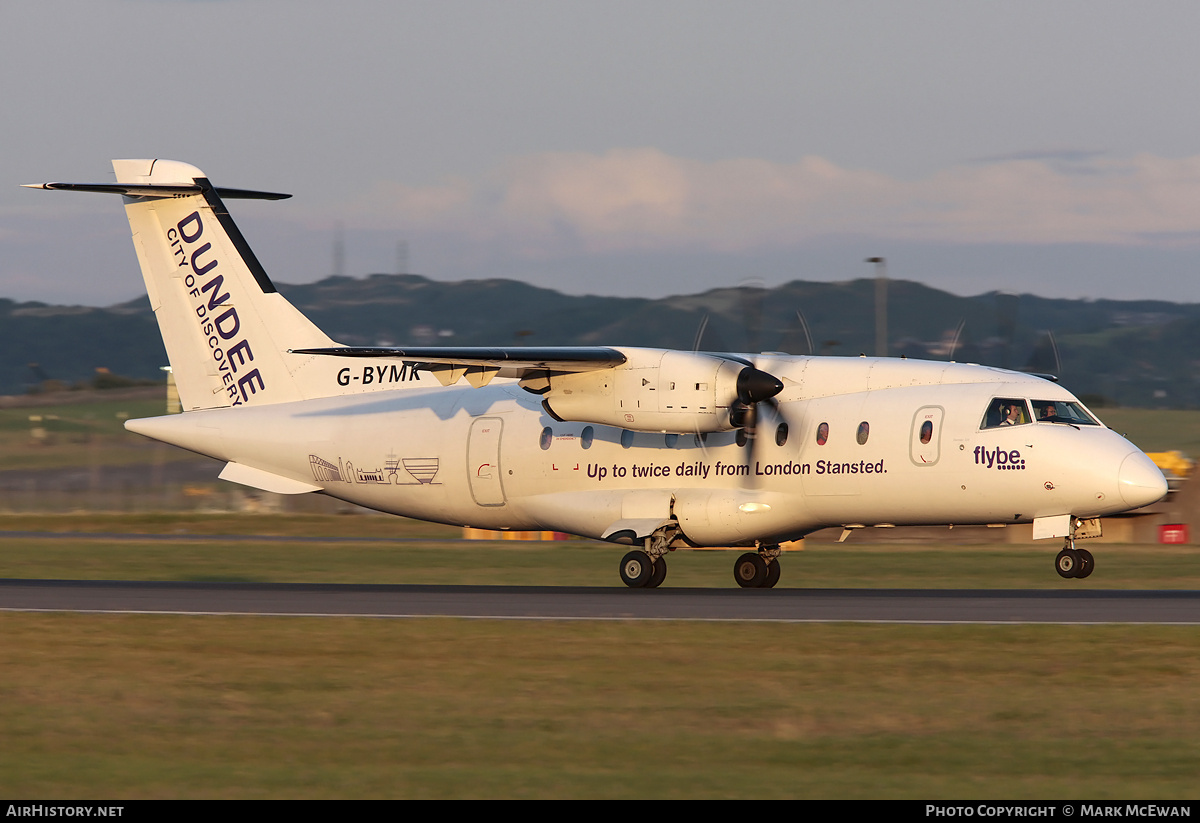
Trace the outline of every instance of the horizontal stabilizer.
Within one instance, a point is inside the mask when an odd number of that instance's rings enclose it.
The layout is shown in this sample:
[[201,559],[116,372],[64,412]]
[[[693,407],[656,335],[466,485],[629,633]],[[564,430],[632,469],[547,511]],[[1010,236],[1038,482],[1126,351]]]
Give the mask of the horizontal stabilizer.
[[[37,184],[22,184],[27,188],[121,194],[132,197],[179,197],[202,192],[200,184],[103,184],[50,182]],[[290,198],[290,194],[218,187],[214,189],[218,196],[223,199],[249,199],[278,200]]]
[[215,187],[200,168],[179,161],[147,158],[113,160],[115,181],[103,183],[45,183],[28,186],[35,189],[121,194],[138,261],[172,369],[183,411],[288,402],[339,393],[340,385],[306,367],[309,363],[286,354],[284,346],[309,347],[334,345],[331,340],[281,296],[235,223],[223,198],[284,199],[289,194]]

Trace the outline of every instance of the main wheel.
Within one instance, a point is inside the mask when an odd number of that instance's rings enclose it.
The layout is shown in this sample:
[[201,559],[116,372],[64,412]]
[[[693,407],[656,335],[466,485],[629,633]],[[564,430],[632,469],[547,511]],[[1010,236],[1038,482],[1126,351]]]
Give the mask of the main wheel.
[[667,565],[664,555],[653,562],[653,570],[649,580],[645,584],[645,588],[657,588],[663,583],[667,574]]
[[1094,560],[1092,554],[1086,549],[1075,550],[1079,556],[1080,563],[1078,572],[1076,576],[1079,580],[1088,577],[1092,572],[1094,568]]
[[766,582],[768,574],[768,565],[758,553],[749,552],[740,556],[735,564],[734,572],[735,580],[741,588],[760,588]]
[[779,561],[776,559],[767,565],[767,575],[761,588],[774,588],[780,578],[781,570]]
[[648,554],[640,550],[635,550],[626,554],[622,559],[620,566],[620,575],[622,580],[627,586],[635,588],[646,586],[653,573],[653,563]]
[[1055,562],[1056,570],[1059,575],[1064,578],[1074,578],[1078,576],[1081,564],[1081,560],[1077,551],[1072,549],[1063,549],[1056,557]]

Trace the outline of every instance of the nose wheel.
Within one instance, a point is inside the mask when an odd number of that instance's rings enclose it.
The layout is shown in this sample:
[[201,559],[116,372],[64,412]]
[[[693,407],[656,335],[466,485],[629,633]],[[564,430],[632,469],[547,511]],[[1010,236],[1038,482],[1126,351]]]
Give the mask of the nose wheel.
[[1058,553],[1055,559],[1055,568],[1060,577],[1067,579],[1082,579],[1088,577],[1094,569],[1094,560],[1092,554],[1087,549],[1073,549],[1072,541],[1068,540],[1068,545]]

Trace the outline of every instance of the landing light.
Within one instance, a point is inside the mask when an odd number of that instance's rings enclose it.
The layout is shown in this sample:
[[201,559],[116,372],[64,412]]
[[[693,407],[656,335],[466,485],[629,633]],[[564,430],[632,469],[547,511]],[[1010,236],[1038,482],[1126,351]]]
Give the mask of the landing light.
[[745,513],[753,513],[769,511],[771,507],[769,504],[756,502],[748,502],[740,505],[739,510]]

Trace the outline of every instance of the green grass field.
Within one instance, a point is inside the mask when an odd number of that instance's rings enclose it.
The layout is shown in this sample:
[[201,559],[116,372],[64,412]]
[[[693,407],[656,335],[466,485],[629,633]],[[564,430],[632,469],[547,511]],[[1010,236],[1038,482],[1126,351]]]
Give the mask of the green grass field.
[[0,614],[0,736],[0,794],[52,798],[465,798],[989,798],[1152,799],[1195,798],[1200,755],[1200,631],[1181,627],[932,627],[819,625],[103,616]]
[[[77,536],[50,539],[15,536],[0,538],[0,577],[32,578],[263,582],[621,586],[616,569],[627,548],[582,539],[557,542],[461,541],[459,529],[392,517],[369,515],[147,515],[132,517],[81,514],[56,516],[51,524],[33,515],[0,516],[0,531],[63,531]],[[1098,570],[1086,580],[1062,580],[1052,570],[1056,541],[1031,546],[965,542],[904,545],[853,542],[841,543],[805,541],[805,549],[784,554],[780,587],[1124,589],[1200,589],[1200,562],[1191,546],[1102,544],[1093,547]],[[739,551],[683,551],[669,554],[666,587],[730,587],[733,562]],[[219,540],[221,535],[304,535],[305,541]],[[114,533],[170,535],[170,540],[123,539],[104,535]],[[961,530],[964,541],[970,540],[970,530]],[[373,538],[369,543],[347,538]]]
[[164,414],[164,399],[103,400],[79,405],[54,405],[50,395],[46,405],[29,407],[0,408],[0,470],[57,468],[71,466],[148,464],[158,460],[194,459],[190,453],[164,445],[157,450],[152,442],[124,430],[123,425],[126,419]]
[[1200,410],[1157,410],[1122,408],[1106,408],[1097,410],[1097,414],[1106,425],[1124,435],[1144,451],[1153,452],[1179,450],[1195,459],[1200,458]]

